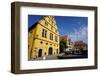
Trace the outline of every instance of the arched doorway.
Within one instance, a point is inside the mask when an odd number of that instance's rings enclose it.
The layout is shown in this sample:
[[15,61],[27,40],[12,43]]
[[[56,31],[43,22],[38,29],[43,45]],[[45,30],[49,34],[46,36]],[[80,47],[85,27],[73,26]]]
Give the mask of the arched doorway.
[[42,55],[42,49],[39,49],[38,53],[38,57],[41,57]]
[[48,54],[51,55],[52,55],[53,51],[53,48],[51,46],[48,50]]
[[56,51],[57,55],[58,53],[58,48]]

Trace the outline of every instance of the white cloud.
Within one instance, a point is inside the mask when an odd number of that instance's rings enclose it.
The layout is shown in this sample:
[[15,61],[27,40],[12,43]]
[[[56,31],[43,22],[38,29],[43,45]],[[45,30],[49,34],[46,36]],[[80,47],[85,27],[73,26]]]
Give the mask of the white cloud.
[[87,43],[88,37],[88,27],[87,26],[83,26],[78,29],[74,29],[74,32],[70,33],[69,37],[70,37],[72,41],[82,40],[83,42]]

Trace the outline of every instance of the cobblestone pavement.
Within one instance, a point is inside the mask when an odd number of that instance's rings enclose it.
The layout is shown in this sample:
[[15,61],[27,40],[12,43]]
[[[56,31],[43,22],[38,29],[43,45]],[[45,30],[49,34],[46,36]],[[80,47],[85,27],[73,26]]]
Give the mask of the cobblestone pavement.
[[49,55],[45,57],[45,59],[42,57],[40,57],[34,60],[54,60],[58,59],[57,56],[61,56],[65,53],[60,53],[62,54],[53,55]]
[[87,55],[67,55],[64,53],[60,53],[62,54],[53,55],[49,55],[45,57],[40,57],[34,60],[51,60],[64,59],[75,59],[79,58],[77,59],[82,58],[87,58]]

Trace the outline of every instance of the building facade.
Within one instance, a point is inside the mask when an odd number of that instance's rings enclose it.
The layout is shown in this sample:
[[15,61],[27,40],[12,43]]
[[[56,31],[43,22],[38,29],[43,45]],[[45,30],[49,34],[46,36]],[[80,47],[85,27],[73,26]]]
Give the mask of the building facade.
[[75,41],[74,43],[74,47],[75,51],[87,50],[87,44],[82,41]]
[[54,55],[59,54],[59,32],[57,27],[56,22],[54,18],[54,16],[44,16],[43,18],[31,26],[28,31],[28,58],[31,59],[35,59],[39,57],[50,55]]

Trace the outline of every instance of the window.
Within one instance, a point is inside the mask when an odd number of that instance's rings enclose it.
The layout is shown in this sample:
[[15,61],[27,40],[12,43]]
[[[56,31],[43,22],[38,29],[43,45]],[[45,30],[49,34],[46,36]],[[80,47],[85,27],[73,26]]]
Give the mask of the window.
[[49,23],[51,21],[49,16]]
[[52,25],[54,25],[53,19],[52,21]]
[[53,40],[53,35],[54,34],[50,33],[50,40]]
[[45,44],[48,45],[48,43]]
[[42,44],[44,42],[41,41],[40,43]]
[[43,29],[42,32],[42,37],[45,37],[46,39],[47,35],[47,30]]
[[53,30],[53,26],[51,26],[51,30]]
[[45,25],[48,26],[48,24],[45,20]]
[[44,28],[42,31],[42,37],[44,37]]
[[57,54],[59,53],[58,50],[59,49],[56,50]]
[[54,21],[55,21],[53,16],[52,19],[52,25],[54,25]]
[[47,38],[47,30],[45,30],[45,38]]
[[55,37],[55,41],[58,42],[58,39],[56,35]]

